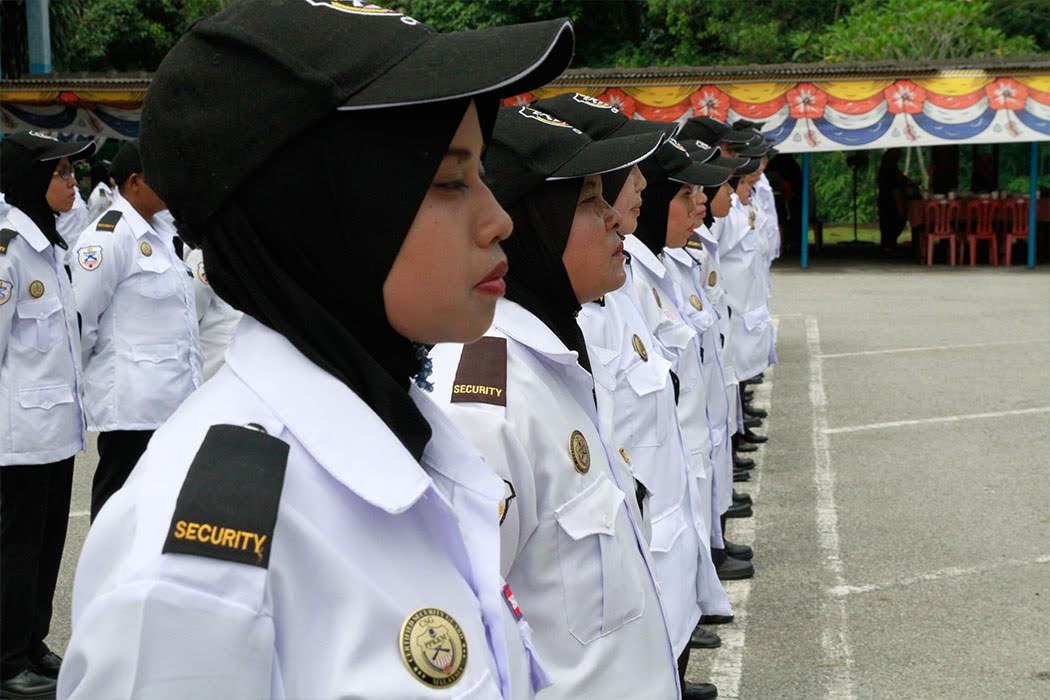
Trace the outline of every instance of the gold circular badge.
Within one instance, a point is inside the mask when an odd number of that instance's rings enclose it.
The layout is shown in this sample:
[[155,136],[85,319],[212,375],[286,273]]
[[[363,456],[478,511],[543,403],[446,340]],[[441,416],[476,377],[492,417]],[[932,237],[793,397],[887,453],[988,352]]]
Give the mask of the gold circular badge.
[[662,308],[662,301],[658,292],[655,288],[652,288],[652,290],[656,303],[659,308]]
[[752,211],[750,212],[749,213],[749,226],[752,230],[753,229],[755,224],[756,218],[756,212]]
[[691,304],[696,310],[701,311],[703,310],[702,302],[698,296],[694,294],[690,296],[689,300]]
[[712,287],[716,285],[717,281],[717,275],[716,271],[710,271],[708,278],[708,286]]
[[619,447],[619,453],[622,458],[627,465],[631,464],[629,457],[624,447]]
[[140,250],[143,255],[148,257],[152,255],[152,247],[148,242],[144,241],[140,245]]
[[28,289],[29,293],[32,298],[38,298],[42,296],[45,291],[45,287],[43,283],[39,280],[33,280],[29,285]]
[[585,474],[589,471],[590,463],[590,455],[587,441],[583,434],[578,430],[574,430],[571,434],[569,447],[571,456],[576,470],[581,474]]
[[636,333],[632,337],[632,345],[635,351],[644,362],[648,362],[648,356],[646,348],[641,338]]
[[412,613],[402,625],[400,635],[401,655],[408,669],[421,682],[431,687],[442,688],[453,686],[462,676],[466,667],[468,655],[467,641],[459,624],[448,614],[438,608],[422,608]]

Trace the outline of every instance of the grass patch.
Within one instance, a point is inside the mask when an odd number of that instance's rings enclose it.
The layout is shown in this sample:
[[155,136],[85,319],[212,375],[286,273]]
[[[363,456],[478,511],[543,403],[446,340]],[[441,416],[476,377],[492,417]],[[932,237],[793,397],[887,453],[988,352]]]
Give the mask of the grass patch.
[[[853,224],[845,224],[825,225],[823,229],[823,245],[833,245],[854,241]],[[880,241],[880,231],[877,223],[859,223],[857,229],[857,240],[878,245]],[[898,245],[911,239],[910,227],[906,227],[904,231],[898,239]],[[811,229],[809,233],[809,241],[811,245],[816,245],[815,232]]]

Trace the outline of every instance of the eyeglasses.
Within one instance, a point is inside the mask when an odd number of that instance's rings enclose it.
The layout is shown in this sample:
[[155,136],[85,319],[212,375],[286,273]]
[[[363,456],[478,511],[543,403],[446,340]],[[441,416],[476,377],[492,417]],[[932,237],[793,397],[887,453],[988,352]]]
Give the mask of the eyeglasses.
[[53,176],[58,176],[63,180],[73,180],[75,177],[75,173],[73,167],[69,164],[62,165],[53,172]]

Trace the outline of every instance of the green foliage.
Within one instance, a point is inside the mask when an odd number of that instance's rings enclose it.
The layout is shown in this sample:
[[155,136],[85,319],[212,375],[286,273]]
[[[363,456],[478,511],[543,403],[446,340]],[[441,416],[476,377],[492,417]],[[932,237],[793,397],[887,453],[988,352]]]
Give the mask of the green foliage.
[[862,0],[842,21],[833,23],[815,37],[795,35],[794,40],[808,42],[796,47],[795,56],[802,60],[842,61],[847,60],[890,60],[913,59],[925,60],[1034,54],[1037,50],[1036,39],[1026,35],[1008,36],[1003,29],[992,24],[991,3],[981,0],[962,2],[958,0]]
[[[830,152],[811,154],[811,175],[819,218],[828,223],[851,223],[853,219],[852,180],[852,170],[846,161],[850,153],[842,152]],[[881,152],[875,151],[870,154],[867,164],[857,169],[857,199],[858,221],[862,223],[877,221],[876,198],[877,194],[876,179]]]

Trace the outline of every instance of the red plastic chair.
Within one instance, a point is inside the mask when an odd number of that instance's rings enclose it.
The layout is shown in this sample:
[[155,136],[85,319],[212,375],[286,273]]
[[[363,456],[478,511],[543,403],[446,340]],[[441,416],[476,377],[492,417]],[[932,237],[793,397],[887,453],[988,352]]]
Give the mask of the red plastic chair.
[[[968,202],[966,209],[966,241],[969,247],[970,261],[970,267],[976,266],[976,249],[978,240],[985,240],[989,242],[989,262],[994,266],[998,266],[998,240],[995,229],[995,221],[999,206],[999,200],[988,198],[980,198]],[[961,253],[965,254],[965,249]]]
[[1029,200],[1025,198],[1017,198],[1003,203],[1004,215],[1004,232],[1003,261],[1006,266],[1011,266],[1012,248],[1014,243],[1020,241],[1026,242],[1028,237]]
[[925,207],[925,223],[927,228],[925,257],[927,266],[932,266],[934,244],[938,241],[946,238],[949,242],[949,250],[948,263],[953,267],[956,263],[956,242],[961,210],[959,202],[951,200],[929,200]]

